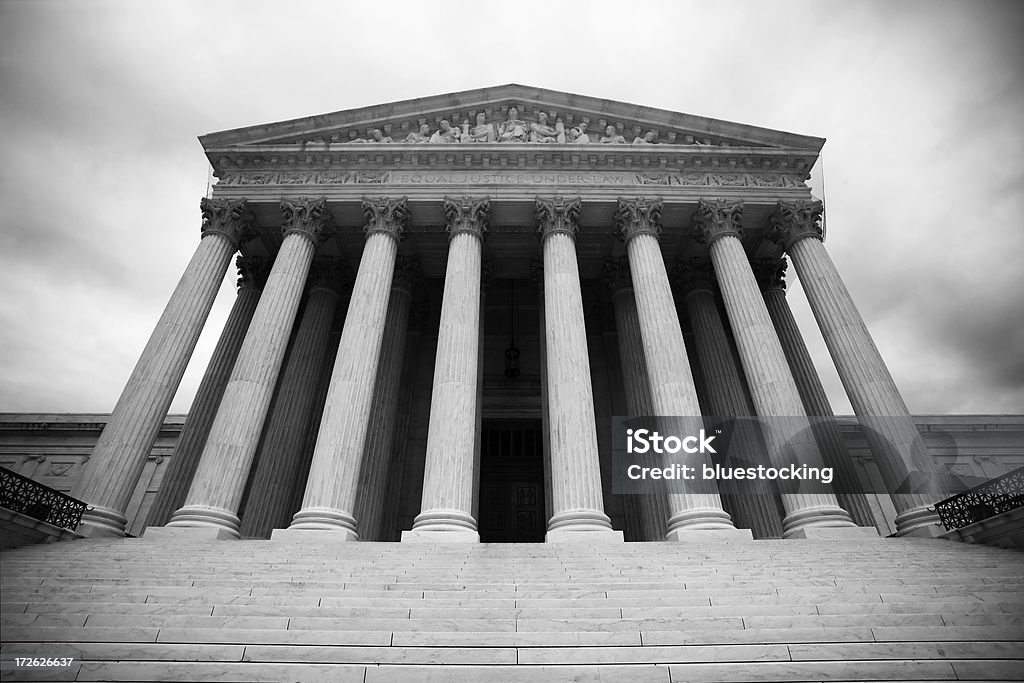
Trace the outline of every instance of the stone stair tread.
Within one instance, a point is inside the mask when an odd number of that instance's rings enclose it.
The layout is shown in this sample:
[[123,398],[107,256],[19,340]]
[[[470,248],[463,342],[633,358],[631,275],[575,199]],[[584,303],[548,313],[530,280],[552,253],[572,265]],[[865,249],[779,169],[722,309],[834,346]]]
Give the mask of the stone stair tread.
[[485,681],[716,681],[986,680],[1024,679],[1024,555],[999,549],[920,539],[824,542],[776,540],[691,547],[679,544],[469,546],[362,543],[300,545],[259,541],[162,544],[153,541],[97,539],[50,546],[33,546],[0,553],[2,645],[4,655],[60,652],[77,658],[73,667],[4,675],[4,680],[235,681]]

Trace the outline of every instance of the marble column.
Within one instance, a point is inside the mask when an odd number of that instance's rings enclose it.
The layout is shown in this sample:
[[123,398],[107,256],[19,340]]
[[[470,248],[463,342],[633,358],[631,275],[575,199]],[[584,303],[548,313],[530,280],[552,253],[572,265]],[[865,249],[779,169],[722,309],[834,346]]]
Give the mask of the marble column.
[[168,522],[173,512],[181,506],[190,487],[216,413],[268,275],[271,263],[260,257],[239,257],[237,261],[239,275],[237,296],[192,403],[189,413],[148,517],[148,526],[162,526]]
[[550,445],[552,504],[546,541],[622,541],[622,532],[613,530],[604,509],[593,395],[575,240],[581,201],[557,196],[550,199],[536,199],[536,218],[542,241],[544,284],[544,312]]
[[752,265],[767,308],[779,338],[807,413],[811,417],[814,434],[826,463],[834,468],[835,474],[834,488],[840,505],[849,512],[858,526],[875,526],[875,522],[844,439],[838,429],[830,403],[786,298],[785,274],[787,263],[784,259],[758,259]]
[[290,487],[291,493],[287,511],[282,511],[282,515],[274,521],[272,529],[284,529],[288,527],[297,511],[301,509],[312,461],[330,382],[351,294],[351,283],[344,292],[335,313],[324,359],[315,384],[313,407],[307,427],[304,441],[299,454],[299,461]]
[[[681,418],[687,429],[696,435],[702,427],[700,408],[678,317],[659,243],[661,201],[638,198],[633,200],[620,199],[615,217],[619,235],[626,245],[643,348],[650,384],[651,406],[654,415]],[[687,540],[682,536],[691,531],[722,531],[726,534],[735,534],[735,529],[730,517],[724,510],[718,493],[703,493],[695,491],[669,494],[670,517],[667,523],[667,540]],[[691,464],[703,461],[712,464],[709,455],[695,454],[687,459]],[[686,482],[679,481],[680,487],[687,487]]]
[[332,531],[332,541],[358,540],[357,521],[353,514],[362,465],[376,379],[399,241],[409,219],[405,198],[363,200],[367,237],[361,258],[333,370],[301,509],[294,517],[288,530],[275,530],[271,538],[301,538],[305,531]]
[[357,494],[356,513],[359,529],[359,537],[363,540],[381,540],[381,524],[388,487],[389,467],[395,434],[400,382],[409,323],[411,295],[422,285],[422,272],[417,258],[399,257],[397,260],[389,299],[369,425]]
[[[753,407],[749,405],[743,384],[714,295],[714,272],[710,263],[702,259],[687,259],[679,262],[673,274],[679,287],[693,334],[693,340],[704,382],[703,387],[709,415],[721,418],[753,416]],[[722,493],[736,514],[736,523],[753,531],[756,538],[782,537],[783,529],[772,487],[766,482],[749,481],[736,490]],[[753,430],[741,428],[735,431],[731,443],[732,452],[743,454],[745,460],[752,465],[769,464],[763,442]]]
[[531,278],[538,290],[538,303],[539,319],[538,323],[540,379],[541,383],[541,420],[542,424],[543,474],[545,497],[545,529],[549,523],[553,508],[551,469],[549,394],[548,381],[548,368],[546,354],[546,323],[544,307],[544,297],[545,293],[544,284],[543,259],[532,259],[531,264]]
[[[626,407],[630,416],[652,416],[658,414],[654,411],[650,394],[650,380],[643,349],[643,342],[634,290],[627,256],[615,261],[608,261],[605,266],[606,279],[612,292],[612,300],[621,366]],[[641,495],[635,496],[642,522],[642,540],[663,540],[668,532],[667,521],[671,516],[666,492],[659,486],[660,482],[651,482],[653,490]]]
[[[742,203],[725,200],[700,200],[694,220],[699,239],[707,244],[741,359],[755,409],[759,417],[771,420],[762,422],[762,429],[771,464],[784,467],[793,459],[800,464],[820,467],[824,464],[813,437],[803,404],[740,239]],[[826,485],[818,484],[818,493],[786,493],[781,496],[787,513],[783,521],[784,537],[804,537],[848,533],[830,529],[845,527],[857,530],[849,514],[839,506],[834,494],[827,491]]]
[[402,541],[480,542],[477,524],[472,514],[474,498],[478,386],[479,376],[482,246],[490,209],[488,199],[445,198],[444,211],[450,240],[443,295],[431,401],[420,514],[415,518],[412,530],[402,533]]
[[341,290],[351,278],[350,272],[341,260],[333,257],[315,257],[311,266],[309,278],[309,293],[295,337],[286,359],[258,449],[253,476],[241,520],[241,536],[267,538],[291,506],[292,488],[298,470],[316,395],[317,382],[328,348],[330,333]]
[[478,367],[477,371],[475,423],[474,439],[473,488],[473,499],[471,514],[474,519],[479,519],[480,489],[482,445],[483,407],[484,385],[484,346],[485,342],[484,317],[486,298],[493,276],[493,260],[489,258],[482,258],[481,271],[480,321],[478,335],[478,347],[479,351],[477,359]]
[[84,536],[124,536],[126,523],[125,512],[195,347],[231,260],[241,241],[249,236],[254,226],[254,220],[245,200],[214,200],[203,198],[201,204],[203,223],[200,243],[172,295],[124,389],[71,495],[89,505],[76,532]]
[[402,367],[398,405],[389,463],[388,485],[384,494],[384,511],[382,515],[380,541],[398,541],[400,536],[398,523],[405,484],[406,460],[414,400],[416,395],[416,383],[424,331],[429,319],[429,301],[421,288],[411,303],[408,321],[408,335]]
[[227,385],[192,484],[183,507],[176,511],[165,528],[192,528],[190,535],[210,535],[221,538],[239,538],[239,521],[237,514],[292,329],[314,253],[330,220],[325,200],[282,201],[284,238]]
[[898,535],[933,535],[940,532],[937,514],[928,507],[944,496],[936,467],[900,393],[846,287],[823,245],[820,221],[822,206],[820,201],[778,202],[777,211],[771,218],[773,239],[784,247],[792,260],[806,296],[847,393],[898,511],[896,522]]

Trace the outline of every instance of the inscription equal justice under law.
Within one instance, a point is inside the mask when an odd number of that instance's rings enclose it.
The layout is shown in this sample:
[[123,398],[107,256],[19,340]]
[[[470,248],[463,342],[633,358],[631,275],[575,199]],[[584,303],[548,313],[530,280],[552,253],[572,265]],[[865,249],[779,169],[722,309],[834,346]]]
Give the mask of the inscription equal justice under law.
[[277,184],[282,185],[305,184],[385,184],[408,185],[549,185],[625,186],[648,185],[706,186],[761,187],[801,187],[804,183],[802,177],[775,173],[638,173],[596,173],[574,172],[559,173],[463,172],[372,172],[358,171],[348,172],[324,171],[304,173],[284,172],[265,172],[231,175],[220,180],[220,184],[235,185]]
[[564,184],[571,185],[632,185],[638,182],[636,174],[622,174],[606,173],[598,174],[576,173],[559,173],[551,174],[541,173],[529,174],[489,173],[400,173],[391,173],[390,182],[400,184],[473,184],[530,185]]

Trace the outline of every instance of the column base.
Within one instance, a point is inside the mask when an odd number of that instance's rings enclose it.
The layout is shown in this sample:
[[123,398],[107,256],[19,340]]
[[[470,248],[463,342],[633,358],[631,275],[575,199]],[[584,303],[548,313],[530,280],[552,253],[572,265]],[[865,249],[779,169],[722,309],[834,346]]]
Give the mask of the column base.
[[359,542],[358,534],[348,529],[341,527],[317,528],[299,528],[291,527],[284,529],[272,529],[270,542],[303,543],[324,543],[349,542]]
[[545,536],[545,543],[580,543],[593,544],[620,543],[624,542],[624,535],[622,531],[610,528],[599,528],[575,526],[563,526],[553,529],[549,529]]
[[406,543],[480,543],[479,533],[475,530],[460,528],[444,529],[430,528],[415,529],[402,531],[401,542]]
[[84,538],[96,538],[125,537],[126,533],[127,519],[124,515],[113,509],[101,506],[90,506],[83,514],[81,522],[74,532]]
[[[908,536],[934,538],[941,536],[945,531],[938,515],[933,508],[923,505],[908,509],[898,514],[894,520],[897,530],[895,536]],[[895,502],[896,496],[893,496]]]
[[164,528],[208,528],[224,530],[234,538],[239,539],[240,520],[235,514],[226,509],[199,505],[187,505],[174,512],[170,521]]
[[239,535],[221,527],[209,526],[165,526],[163,527],[146,527],[139,540],[164,543],[210,540],[240,540]]
[[463,543],[479,543],[479,535],[475,520],[471,515],[459,510],[429,510],[419,514],[415,519],[412,530],[402,532],[401,542],[413,542],[444,543],[448,542]]
[[687,534],[698,531],[719,531],[730,533],[736,530],[730,515],[719,507],[697,507],[683,509],[673,513],[667,521],[668,532],[666,538],[673,541],[672,534]]
[[838,506],[828,505],[820,505],[818,506],[801,508],[787,515],[783,520],[783,539],[794,537],[800,533],[814,529],[858,529],[849,514]]
[[788,535],[784,536],[785,539],[832,540],[867,540],[880,538],[877,530],[873,527],[808,527],[799,529]]
[[753,542],[753,532],[749,529],[727,528],[708,529],[684,527],[667,532],[665,541],[693,544],[727,542],[736,542],[740,543]]
[[347,511],[331,508],[304,508],[295,514],[289,528],[296,530],[323,531],[332,531],[346,533],[352,536],[351,540],[358,540],[357,522],[353,515]]

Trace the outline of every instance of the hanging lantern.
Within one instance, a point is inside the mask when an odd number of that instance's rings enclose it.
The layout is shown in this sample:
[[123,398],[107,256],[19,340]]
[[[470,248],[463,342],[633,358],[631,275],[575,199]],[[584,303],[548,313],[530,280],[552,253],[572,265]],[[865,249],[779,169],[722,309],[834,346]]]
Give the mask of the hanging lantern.
[[520,351],[513,343],[505,350],[505,376],[509,378],[515,378],[520,375],[519,362]]

